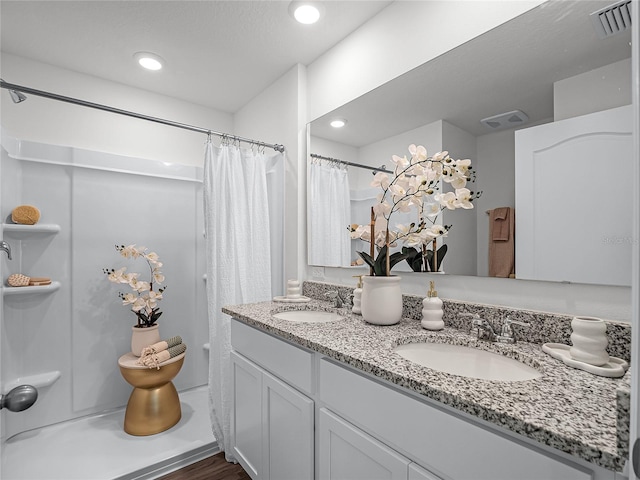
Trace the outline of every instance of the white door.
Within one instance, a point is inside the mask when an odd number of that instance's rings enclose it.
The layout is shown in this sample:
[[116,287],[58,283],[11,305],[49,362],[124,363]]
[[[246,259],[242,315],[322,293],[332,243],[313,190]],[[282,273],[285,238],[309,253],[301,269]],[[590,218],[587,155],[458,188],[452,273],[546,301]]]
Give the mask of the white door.
[[405,458],[357,428],[338,417],[325,408],[321,408],[319,416],[319,476],[321,480],[407,480],[409,460]]
[[314,404],[312,400],[268,373],[263,374],[263,461],[262,480],[313,480],[314,472]]
[[234,352],[231,352],[232,382],[233,393],[232,397],[231,428],[232,442],[234,454],[244,469],[253,480],[261,479],[262,463],[262,404],[261,400],[263,371],[253,364]]
[[[632,203],[634,158],[633,154],[632,107],[629,105],[515,131],[516,186],[515,231],[516,278],[534,280],[626,286],[631,286],[631,265],[633,207]],[[571,211],[572,215],[562,215],[562,211]]]

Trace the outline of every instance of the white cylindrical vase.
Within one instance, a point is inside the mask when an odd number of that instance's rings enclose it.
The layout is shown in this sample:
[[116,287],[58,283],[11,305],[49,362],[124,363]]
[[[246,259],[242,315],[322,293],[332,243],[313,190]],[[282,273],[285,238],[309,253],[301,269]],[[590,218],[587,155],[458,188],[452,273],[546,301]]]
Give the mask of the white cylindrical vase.
[[138,327],[136,326],[132,327],[131,348],[132,353],[136,356],[140,356],[143,348],[154,344],[160,342],[159,326],[156,324],[150,327]]
[[606,332],[607,327],[605,322],[601,319],[593,317],[581,317],[575,316],[571,322],[572,330],[571,338],[572,346],[569,351],[571,357],[575,360],[596,366],[600,366],[606,364],[609,360],[609,356],[606,350],[608,343]]
[[361,301],[361,315],[366,322],[377,325],[392,325],[398,323],[402,316],[403,302],[399,276],[363,276],[363,283]]

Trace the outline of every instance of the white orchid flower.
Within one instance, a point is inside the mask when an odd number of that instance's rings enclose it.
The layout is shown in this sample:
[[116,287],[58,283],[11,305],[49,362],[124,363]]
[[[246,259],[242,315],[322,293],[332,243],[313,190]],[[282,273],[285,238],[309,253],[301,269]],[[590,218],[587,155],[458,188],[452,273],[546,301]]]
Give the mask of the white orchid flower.
[[108,280],[115,283],[123,283],[121,280],[124,273],[126,269],[127,268],[123,267],[108,274]]
[[445,160],[445,159],[448,155],[448,151],[442,151],[435,154],[434,154],[432,158],[433,162],[441,162]]
[[423,204],[423,208],[422,213],[429,218],[435,218],[438,214],[439,216],[441,209],[439,203],[430,202],[429,203]]
[[165,278],[163,274],[162,273],[158,271],[153,273],[153,279],[154,283],[160,283],[164,282]]
[[374,212],[376,216],[380,216],[387,217],[391,211],[392,207],[386,201],[384,202],[378,203],[372,208],[374,208]]
[[407,192],[404,186],[398,183],[397,183],[390,186],[389,189],[393,196],[401,198],[405,196]]
[[458,171],[454,171],[452,177],[451,175],[450,180],[449,182],[454,189],[461,189],[465,187],[467,182],[467,176],[463,173]]
[[460,160],[460,159],[455,161],[456,169],[461,172],[465,174],[467,174],[471,167],[471,160],[469,159],[464,159]]
[[410,165],[410,163],[406,156],[402,157],[400,157],[396,155],[392,155],[392,160],[395,164],[396,166],[396,170],[400,169],[400,171],[404,170],[406,168]]
[[133,312],[138,312],[144,308],[146,307],[146,303],[144,299],[141,297],[137,297],[134,302],[132,308]]
[[426,160],[427,158],[427,151],[425,147],[421,145],[417,146],[412,144],[407,148],[411,154],[412,158],[411,163],[414,163]]
[[373,187],[380,187],[386,190],[389,186],[389,177],[387,173],[383,172],[378,172],[374,177],[374,178],[371,183],[372,188]]
[[145,281],[139,281],[136,277],[129,282],[130,287],[134,290],[139,293],[144,292],[150,290],[150,283]]
[[441,225],[434,225],[430,227],[429,226],[430,233],[436,237],[442,236],[445,237],[447,236],[448,230]]
[[146,254],[143,255],[146,260],[153,264],[154,264],[158,261],[158,257],[157,253],[153,252]]
[[436,195],[434,199],[440,203],[440,205],[450,210],[455,210],[456,208],[455,204],[456,200],[456,195],[452,192],[447,192],[447,193]]
[[460,189],[456,189],[455,196],[456,194],[456,199],[455,204],[457,208],[470,209],[474,209],[473,205],[471,201],[471,191],[465,187]]
[[125,305],[133,304],[137,298],[133,293],[128,293],[123,295],[122,300],[123,300],[122,304]]

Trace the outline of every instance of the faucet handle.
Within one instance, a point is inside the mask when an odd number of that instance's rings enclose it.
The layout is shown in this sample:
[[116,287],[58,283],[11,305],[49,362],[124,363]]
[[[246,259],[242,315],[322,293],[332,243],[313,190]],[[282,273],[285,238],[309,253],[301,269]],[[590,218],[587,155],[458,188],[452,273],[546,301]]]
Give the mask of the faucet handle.
[[514,320],[513,320],[508,316],[507,316],[504,321],[504,325],[509,326],[512,324],[528,327],[530,326],[530,323]]
[[528,327],[531,325],[525,322],[514,320],[507,316],[504,321],[503,325],[502,325],[500,334],[497,338],[498,341],[504,343],[515,343],[515,339],[512,327],[510,326],[513,324]]

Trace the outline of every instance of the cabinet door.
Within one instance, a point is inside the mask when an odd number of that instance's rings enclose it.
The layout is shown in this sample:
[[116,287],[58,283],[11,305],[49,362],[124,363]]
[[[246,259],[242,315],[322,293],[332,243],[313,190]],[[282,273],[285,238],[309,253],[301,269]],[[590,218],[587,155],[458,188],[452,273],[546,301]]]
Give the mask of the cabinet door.
[[386,446],[324,408],[320,408],[319,418],[319,476],[321,480],[400,480],[407,480],[409,461]]
[[314,475],[314,404],[312,400],[270,374],[265,372],[263,376],[263,462],[262,479],[267,480],[312,480]]
[[234,455],[247,473],[255,480],[261,478],[262,446],[262,403],[261,399],[262,391],[263,371],[258,367],[235,353],[231,352],[232,379],[233,397],[233,406],[231,414],[231,430]]

